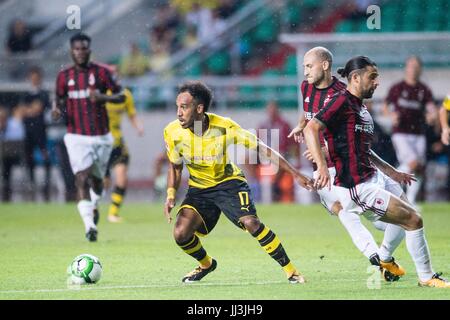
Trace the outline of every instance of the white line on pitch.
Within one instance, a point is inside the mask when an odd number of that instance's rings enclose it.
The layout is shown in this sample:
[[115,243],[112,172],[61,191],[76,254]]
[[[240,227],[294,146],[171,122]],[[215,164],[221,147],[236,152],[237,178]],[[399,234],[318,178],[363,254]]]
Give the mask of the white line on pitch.
[[77,288],[43,289],[16,290],[8,290],[0,291],[0,294],[25,293],[42,293],[49,292],[47,293],[58,292],[75,292],[79,291],[102,290],[127,289],[135,289],[158,288],[181,287],[194,286],[238,286],[259,285],[282,284],[287,284],[286,282],[274,281],[268,281],[266,282],[250,282],[242,283],[244,282],[234,283],[208,283],[190,284],[156,285],[141,285],[119,286],[103,286],[105,287],[90,285],[85,287]]

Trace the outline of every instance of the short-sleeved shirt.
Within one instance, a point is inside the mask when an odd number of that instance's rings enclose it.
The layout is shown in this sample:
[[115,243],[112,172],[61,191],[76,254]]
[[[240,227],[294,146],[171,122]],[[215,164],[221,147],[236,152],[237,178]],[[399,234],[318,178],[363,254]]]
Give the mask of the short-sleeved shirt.
[[[302,82],[301,86],[301,90],[303,99],[303,115],[306,123],[308,123],[319,111],[323,106],[326,101],[337,92],[346,88],[346,84],[340,81],[336,77],[332,76],[332,83],[328,87],[320,89],[315,87],[314,84],[309,84],[306,80]],[[325,141],[324,136],[321,132],[320,136],[320,140],[321,146],[325,146]],[[329,157],[326,157],[328,167],[333,167],[334,165]],[[313,165],[314,170],[318,169],[314,162]],[[325,134],[326,136],[326,129]]]
[[225,181],[236,179],[246,181],[244,174],[238,166],[229,161],[227,153],[228,146],[233,145],[243,145],[247,148],[252,149],[257,149],[258,144],[258,140],[256,136],[248,131],[243,129],[235,122],[228,118],[211,113],[205,113],[209,120],[209,126],[202,136],[197,136],[189,129],[183,129],[178,120],[176,120],[167,125],[164,130],[164,139],[166,144],[167,154],[170,161],[175,164],[185,163],[190,175],[189,182],[190,186],[198,188],[207,188],[215,186]]
[[96,90],[105,95],[109,89],[114,93],[118,93],[121,89],[112,76],[108,68],[98,63],[90,62],[86,69],[80,69],[73,66],[59,72],[56,83],[56,96],[60,99],[65,99],[65,107],[63,111],[66,113],[67,127],[67,132],[69,133],[92,136],[99,135],[106,135],[109,131],[108,116],[104,102],[92,102],[89,97],[91,91]]
[[358,97],[354,96],[347,90],[343,90],[334,95],[330,99],[318,113],[315,118],[326,126],[328,131],[327,140],[330,157],[336,168],[335,185],[350,188],[368,180],[375,174],[376,170],[369,159],[371,152],[370,150],[374,132],[374,122],[369,112]]
[[[136,115],[136,111],[132,94],[129,89],[124,89],[125,101],[121,103],[106,103],[106,108],[108,112],[109,122],[110,131],[114,139],[114,147],[120,146],[124,144],[122,131],[121,128],[122,116],[125,112],[129,117]],[[110,90],[107,94],[111,94]]]
[[393,106],[393,110],[399,114],[399,123],[393,129],[393,133],[420,134],[425,134],[426,123],[425,116],[427,103],[432,102],[433,100],[433,96],[431,90],[426,85],[419,81],[415,86],[408,85],[405,81],[401,81],[390,88],[386,101],[388,104]]

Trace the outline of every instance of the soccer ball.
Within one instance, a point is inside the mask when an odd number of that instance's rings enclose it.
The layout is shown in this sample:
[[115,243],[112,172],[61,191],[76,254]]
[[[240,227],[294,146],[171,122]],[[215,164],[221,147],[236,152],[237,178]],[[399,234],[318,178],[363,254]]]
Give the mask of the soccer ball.
[[86,284],[96,283],[100,280],[102,273],[102,266],[98,258],[92,255],[88,254],[83,254],[76,257],[68,267],[67,272],[70,277],[70,282],[77,285]]

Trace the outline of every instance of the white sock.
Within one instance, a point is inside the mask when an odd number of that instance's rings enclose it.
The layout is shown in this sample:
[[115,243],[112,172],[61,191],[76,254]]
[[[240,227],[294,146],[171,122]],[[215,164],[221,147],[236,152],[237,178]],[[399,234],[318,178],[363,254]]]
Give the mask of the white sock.
[[372,221],[373,226],[377,229],[384,232],[385,231],[388,224],[385,222],[378,220],[376,221]]
[[87,200],[82,200],[77,203],[78,210],[82,219],[84,223],[86,232],[88,232],[90,228],[97,229],[94,223],[93,218],[93,214],[94,206],[92,202]]
[[416,199],[421,187],[423,178],[416,176],[417,181],[412,183],[411,185],[406,186],[406,195],[409,200],[414,206],[416,203]]
[[399,245],[405,236],[405,231],[402,227],[392,224],[386,224],[386,229],[384,235],[383,241],[380,247],[378,252],[379,256],[382,261],[391,261],[392,255],[395,250]]
[[406,237],[406,245],[409,252],[415,264],[417,273],[420,281],[427,281],[431,279],[434,273],[432,269],[429,249],[425,238],[424,231],[424,227],[416,230],[410,231],[405,231]]
[[373,254],[377,253],[378,249],[375,241],[372,235],[362,223],[360,218],[357,214],[351,213],[341,210],[338,216],[341,222],[348,232],[351,237],[353,242],[358,249],[369,259]]
[[97,208],[99,202],[101,198],[101,195],[96,194],[92,188],[89,189],[91,200],[94,206],[94,208]]

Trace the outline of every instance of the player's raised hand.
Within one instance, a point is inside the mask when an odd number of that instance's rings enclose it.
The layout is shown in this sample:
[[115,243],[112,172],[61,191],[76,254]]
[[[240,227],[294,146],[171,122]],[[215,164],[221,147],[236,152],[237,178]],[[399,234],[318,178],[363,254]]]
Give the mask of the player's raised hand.
[[52,104],[51,114],[52,118],[54,121],[58,120],[61,116],[62,112],[61,111],[57,106],[55,100]]
[[299,143],[303,141],[303,129],[305,128],[298,125],[296,127],[292,129],[292,130],[287,137],[289,138],[293,137],[295,142]]
[[314,187],[317,189],[321,189],[325,187],[328,187],[328,190],[331,190],[331,180],[329,172],[327,166],[319,167],[317,171],[318,173],[317,177],[314,182]]
[[392,179],[400,184],[402,184],[411,185],[413,181],[417,181],[414,174],[407,173],[396,170],[395,171],[395,172],[389,176],[392,178]]
[[309,177],[304,175],[300,173],[298,173],[295,177],[296,180],[299,185],[304,188],[310,191],[311,191],[315,190],[314,185],[314,180]]
[[310,151],[309,150],[308,148],[303,154],[303,156],[305,156],[307,160],[314,162],[314,159]]
[[166,217],[169,224],[171,223],[172,219],[171,214],[170,216],[171,211],[175,206],[175,199],[169,198],[167,198],[165,203],[164,210],[164,214]]

